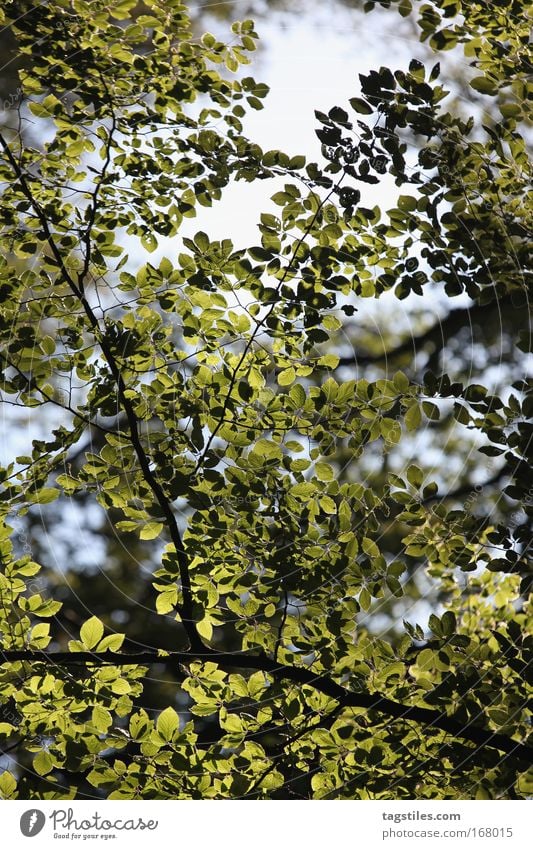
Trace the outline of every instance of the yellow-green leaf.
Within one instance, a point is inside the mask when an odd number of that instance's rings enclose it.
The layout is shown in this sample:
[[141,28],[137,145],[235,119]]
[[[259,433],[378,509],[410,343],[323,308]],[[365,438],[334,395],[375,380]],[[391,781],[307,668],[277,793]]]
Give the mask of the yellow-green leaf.
[[159,522],[149,522],[143,526],[140,532],[140,538],[143,540],[151,540],[157,538],[163,530],[163,524]]
[[80,638],[84,646],[88,649],[93,649],[98,644],[102,637],[104,632],[104,627],[102,622],[97,617],[93,616],[83,624],[80,630]]

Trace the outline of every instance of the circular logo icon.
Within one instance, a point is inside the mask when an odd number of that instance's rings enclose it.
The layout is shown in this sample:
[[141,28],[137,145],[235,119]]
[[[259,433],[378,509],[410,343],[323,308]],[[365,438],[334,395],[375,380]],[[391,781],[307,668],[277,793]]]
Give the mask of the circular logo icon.
[[20,819],[20,829],[23,835],[27,837],[33,837],[40,833],[44,826],[46,821],[45,815],[41,810],[35,809],[30,809],[23,813]]

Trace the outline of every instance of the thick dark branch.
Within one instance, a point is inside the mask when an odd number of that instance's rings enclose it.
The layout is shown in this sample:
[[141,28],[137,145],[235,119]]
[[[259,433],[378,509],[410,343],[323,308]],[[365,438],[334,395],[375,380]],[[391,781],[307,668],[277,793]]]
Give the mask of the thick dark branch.
[[435,503],[440,503],[446,500],[455,500],[467,497],[474,493],[480,494],[486,487],[490,487],[502,480],[505,477],[509,475],[509,469],[505,466],[482,483],[478,485],[468,482],[460,486],[455,489],[443,494],[436,493],[422,499],[421,503],[424,505]]
[[471,327],[475,324],[486,321],[488,315],[492,314],[494,310],[510,304],[510,297],[484,305],[475,304],[469,307],[455,309],[450,311],[448,315],[417,336],[412,336],[392,349],[373,354],[368,354],[357,352],[339,359],[338,367],[356,365],[362,366],[384,364],[389,360],[394,360],[400,356],[409,353],[416,355],[428,343],[432,343],[437,352],[443,349],[447,342],[465,326]]
[[283,665],[265,655],[246,655],[218,652],[207,649],[203,651],[175,652],[161,655],[157,652],[143,652],[127,654],[80,652],[38,652],[22,650],[10,650],[1,652],[4,662],[26,661],[46,663],[49,668],[55,664],[70,666],[76,665],[113,666],[163,664],[172,666],[197,660],[214,662],[227,669],[254,669],[270,674],[274,679],[285,680],[307,685],[336,700],[340,706],[374,710],[396,719],[414,721],[428,728],[438,729],[479,746],[494,748],[533,765],[533,748],[504,735],[460,722],[437,710],[401,704],[381,695],[364,692],[351,692],[325,675],[318,675],[307,668]]

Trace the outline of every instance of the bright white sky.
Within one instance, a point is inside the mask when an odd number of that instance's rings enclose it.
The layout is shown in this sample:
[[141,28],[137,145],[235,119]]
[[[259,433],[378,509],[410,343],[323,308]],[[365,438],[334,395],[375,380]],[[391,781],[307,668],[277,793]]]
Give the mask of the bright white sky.
[[[324,164],[315,130],[320,126],[314,114],[316,109],[327,113],[335,104],[344,107],[354,119],[360,118],[349,105],[348,98],[360,95],[359,74],[384,65],[395,69],[407,67],[411,59],[416,58],[432,65],[432,52],[428,46],[420,43],[410,23],[393,10],[378,10],[366,15],[358,9],[349,9],[335,1],[298,3],[290,0],[289,9],[298,11],[271,13],[266,19],[256,19],[256,30],[260,39],[260,49],[251,56],[253,64],[244,67],[243,75],[268,84],[271,89],[260,112],[250,109],[243,121],[245,135],[266,150],[279,149],[290,155],[304,154],[308,160]],[[279,208],[268,199],[282,187],[285,180],[278,178],[270,181],[236,182],[226,188],[221,199],[209,209],[197,208],[198,217],[184,220],[180,236],[191,236],[203,228],[212,239],[231,238],[237,248],[261,243],[257,224],[261,212],[279,213]],[[447,298],[440,298],[426,289],[423,299],[414,295],[400,302],[390,293],[364,302],[365,316],[372,322],[379,321],[385,311],[394,310],[394,326],[410,328],[412,308],[445,314],[449,306]],[[370,207],[378,204],[385,210],[394,206],[400,190],[386,174],[377,185],[358,184],[363,204]],[[250,17],[244,2],[235,2],[233,15],[229,21],[204,16],[201,27],[226,42],[232,41],[231,22]],[[176,251],[176,240],[160,240],[159,250],[148,258],[152,262],[165,255],[171,259]],[[212,9],[218,4],[208,2],[190,5]],[[459,51],[454,51],[453,62],[464,61]],[[457,298],[454,305],[458,306],[469,298]]]
[[[358,11],[348,10],[334,2],[317,5],[311,2],[296,14],[278,13],[255,23],[262,47],[252,58],[252,64],[244,72],[269,85],[270,91],[262,111],[250,110],[243,122],[245,134],[265,149],[280,149],[290,155],[303,154],[311,161],[321,162],[320,143],[315,134],[319,124],[314,115],[314,109],[326,112],[334,105],[342,105],[356,117],[347,100],[360,93],[358,75],[383,64],[396,63],[395,67],[403,67],[413,57],[422,58],[426,50],[414,39],[410,38],[404,21],[394,13],[365,15]],[[216,204],[208,213],[208,233],[214,238],[231,237],[240,248],[258,241],[256,225],[260,212],[278,209],[267,199],[278,189],[274,182],[258,181],[254,184],[236,183],[225,191],[222,201]],[[392,206],[395,195],[389,186],[380,185],[367,188],[368,196],[362,200]],[[204,23],[222,41],[231,41],[230,23],[210,19]],[[198,230],[198,219],[190,221],[191,231]],[[239,19],[238,3],[234,17]]]

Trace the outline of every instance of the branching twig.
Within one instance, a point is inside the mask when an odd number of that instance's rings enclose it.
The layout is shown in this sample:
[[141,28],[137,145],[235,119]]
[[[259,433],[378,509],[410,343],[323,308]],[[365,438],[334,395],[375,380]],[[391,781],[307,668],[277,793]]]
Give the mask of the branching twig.
[[280,647],[283,634],[283,630],[285,625],[288,613],[288,604],[289,604],[287,591],[284,587],[283,591],[284,599],[284,607],[282,616],[274,649],[274,660],[277,660],[278,652]]
[[246,793],[243,798],[248,798],[256,794],[261,784],[268,775],[276,768],[277,764],[276,758],[281,756],[286,748],[308,733],[318,728],[330,729],[338,715],[341,712],[342,708],[339,704],[332,712],[324,716],[320,717],[318,722],[313,725],[302,728],[296,733],[280,744],[268,755],[273,759],[266,770],[259,776]]
[[44,232],[46,240],[55,259],[63,280],[79,300],[101,349],[117,387],[118,398],[127,418],[132,445],[136,454],[145,480],[155,497],[166,521],[168,531],[176,552],[180,573],[182,596],[182,603],[178,609],[192,649],[196,651],[207,651],[197,631],[192,614],[192,596],[188,566],[188,560],[171,504],[150,466],[150,461],[142,444],[137,418],[133,405],[126,395],[126,387],[116,360],[98,320],[80,285],[74,280],[65,264],[61,253],[56,243],[45,213],[36,199],[21,167],[15,158],[1,132],[0,143],[12,168],[24,194],[32,206]]
[[[263,317],[258,321],[245,346],[242,354],[234,370],[229,383],[220,418],[207,441],[206,445],[201,456],[198,460],[193,475],[197,474],[214,440],[225,421],[225,417],[230,401],[232,392],[237,381],[239,371],[259,331],[274,311],[277,301],[273,299],[272,304]],[[339,187],[345,174],[343,173],[337,182],[322,200],[318,203],[317,208],[306,228],[296,243],[289,261],[276,287],[276,294],[279,292],[293,266],[298,250],[314,225],[320,212],[331,196]]]

